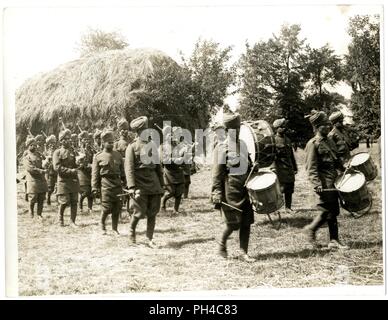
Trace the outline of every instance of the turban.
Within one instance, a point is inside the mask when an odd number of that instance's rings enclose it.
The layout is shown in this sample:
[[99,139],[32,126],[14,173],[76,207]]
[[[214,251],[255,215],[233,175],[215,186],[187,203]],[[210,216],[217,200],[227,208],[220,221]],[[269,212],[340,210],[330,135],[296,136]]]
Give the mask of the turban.
[[172,133],[172,129],[171,126],[167,125],[164,127],[163,126],[162,132],[165,137],[167,134],[171,134]]
[[59,134],[59,141],[61,141],[66,137],[71,138],[71,131],[68,129],[66,129],[62,131]]
[[29,147],[31,144],[36,142],[36,139],[32,137],[28,137],[25,144],[26,144],[26,147]]
[[137,131],[148,128],[148,118],[145,116],[141,116],[131,121],[130,126],[132,130]]
[[103,142],[106,142],[110,140],[114,140],[114,136],[113,131],[109,130],[108,130],[101,132],[101,138]]
[[87,131],[81,131],[79,135],[78,134],[78,138],[81,140],[84,139],[88,139],[89,137],[89,135]]
[[123,118],[119,120],[117,126],[119,131],[120,130],[129,130],[129,125],[127,120]]
[[342,111],[339,111],[332,113],[329,118],[329,119],[332,123],[336,123],[342,121],[343,121],[344,117],[342,113],[340,112]]
[[223,123],[226,129],[236,129],[240,128],[241,118],[239,114],[225,114],[223,119]]
[[286,119],[284,118],[280,118],[282,119],[278,119],[273,122],[273,127],[276,129],[282,126],[286,123]]
[[317,128],[320,126],[325,125],[329,123],[326,113],[322,111],[320,111],[313,114],[309,117],[309,120],[312,125]]
[[46,140],[46,144],[55,143],[57,142],[56,136],[55,135],[51,135],[47,137]]
[[35,136],[35,139],[37,143],[42,142],[46,141],[45,140],[43,135],[39,134]]

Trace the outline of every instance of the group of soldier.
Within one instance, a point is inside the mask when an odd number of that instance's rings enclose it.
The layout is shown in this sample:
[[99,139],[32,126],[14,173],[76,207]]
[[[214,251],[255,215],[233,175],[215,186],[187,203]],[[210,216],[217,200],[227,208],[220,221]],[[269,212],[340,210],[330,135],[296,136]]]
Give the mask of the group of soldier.
[[[140,219],[147,218],[147,235],[149,247],[156,247],[153,238],[156,215],[160,210],[166,210],[166,202],[174,197],[174,208],[172,215],[179,215],[182,197],[188,197],[192,167],[192,146],[180,136],[181,127],[164,126],[163,131],[171,139],[165,139],[159,150],[157,146],[152,147],[152,137],[140,135],[148,126],[148,118],[143,116],[135,119],[129,124],[124,118],[117,123],[119,137],[116,142],[113,129],[98,130],[93,134],[83,130],[78,135],[65,128],[59,133],[58,142],[54,134],[44,139],[43,135],[29,136],[26,141],[26,150],[23,155],[23,163],[25,171],[26,199],[29,203],[29,214],[34,218],[36,205],[37,218],[42,219],[43,204],[47,194],[47,204],[51,205],[51,196],[54,191],[57,199],[59,225],[64,226],[64,215],[66,208],[70,207],[70,226],[77,227],[76,221],[78,208],[83,211],[83,201],[87,199],[88,213],[91,213],[94,200],[100,198],[101,214],[100,224],[103,234],[106,234],[106,218],[111,215],[113,233],[119,235],[118,224],[122,206],[126,202],[128,211],[131,215],[130,221],[129,240],[132,245],[136,242],[135,231]],[[146,162],[142,161],[142,154],[158,150],[155,155],[150,154],[151,161]],[[136,135],[131,142],[128,134],[130,129]],[[162,167],[158,158],[159,152],[166,164]]]
[[[173,215],[178,215],[182,197],[188,197],[193,155],[193,145],[186,141],[180,133],[181,128],[167,126],[162,129],[163,141],[160,147],[152,148],[153,137],[141,134],[148,128],[148,118],[143,116],[135,119],[129,124],[124,118],[117,123],[119,139],[115,142],[115,134],[112,129],[98,130],[93,134],[83,131],[76,135],[66,128],[59,133],[58,146],[56,137],[31,136],[27,138],[23,162],[26,174],[26,192],[28,196],[30,216],[34,216],[35,204],[37,216],[41,218],[45,198],[47,193],[47,205],[51,204],[51,197],[55,190],[58,206],[58,218],[60,226],[64,226],[64,211],[70,207],[70,225],[76,227],[77,209],[83,210],[83,201],[87,199],[88,213],[92,212],[94,199],[100,198],[101,214],[100,224],[103,234],[106,234],[105,220],[111,215],[113,234],[119,234],[118,223],[124,200],[131,215],[129,225],[129,244],[136,244],[136,228],[140,219],[146,218],[147,222],[146,236],[150,247],[156,247],[153,237],[157,213],[166,210],[166,204],[169,199],[174,199]],[[225,114],[222,124],[213,129],[221,132],[215,145],[214,155],[226,157],[226,162],[213,161],[211,199],[216,209],[221,210],[225,223],[225,228],[218,240],[218,254],[223,257],[227,257],[227,240],[234,230],[239,230],[239,239],[242,259],[248,262],[253,261],[248,252],[251,225],[254,221],[254,213],[249,198],[246,183],[251,167],[257,165],[249,160],[245,144],[238,138],[241,122],[240,114]],[[342,249],[348,248],[339,241],[337,217],[340,211],[337,193],[324,191],[334,188],[334,181],[343,170],[350,158],[350,151],[357,146],[349,137],[343,124],[343,115],[338,110],[329,117],[321,111],[311,113],[309,120],[315,131],[315,136],[307,143],[305,164],[309,179],[317,195],[319,215],[303,229],[310,244],[316,245],[316,232],[324,223],[328,223],[330,239],[328,247]],[[285,199],[285,211],[292,213],[292,195],[294,191],[295,177],[298,170],[291,141],[287,136],[288,122],[284,118],[274,121],[276,153],[274,162],[269,169],[276,173]],[[241,171],[235,170],[244,159],[249,163],[248,170]],[[143,157],[146,152],[152,161],[143,161]],[[129,139],[129,129],[135,134],[134,140]]]

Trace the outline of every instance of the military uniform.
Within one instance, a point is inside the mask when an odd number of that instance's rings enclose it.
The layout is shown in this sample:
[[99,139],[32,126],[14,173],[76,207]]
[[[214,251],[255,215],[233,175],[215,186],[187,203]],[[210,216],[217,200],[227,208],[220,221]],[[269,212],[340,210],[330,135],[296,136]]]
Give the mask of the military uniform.
[[[105,221],[108,215],[112,213],[112,230],[118,232],[118,221],[121,208],[121,199],[117,196],[122,193],[122,181],[125,177],[123,158],[119,152],[112,150],[111,152],[105,149],[102,151],[97,153],[94,157],[92,167],[92,189],[95,193],[101,191],[101,206],[102,210],[101,223],[102,230],[105,231]],[[113,142],[113,134],[110,130],[101,134],[102,140],[111,138]]]
[[[275,136],[275,144],[276,150],[275,161],[274,165],[280,185],[282,193],[284,193],[285,201],[285,205],[287,209],[291,209],[292,199],[292,195],[294,191],[295,175],[297,171],[297,166],[292,146],[291,140],[283,133],[276,132],[278,133]],[[284,119],[277,119],[273,125],[275,129],[277,129],[286,124],[286,120]]]
[[[343,170],[342,164],[337,155],[337,151],[335,143],[328,137],[323,136],[319,131],[315,136],[306,144],[306,169],[309,181],[311,182],[319,197],[317,207],[320,212],[311,224],[305,227],[305,230],[308,234],[310,243],[315,241],[315,232],[326,222],[328,223],[330,239],[338,243],[338,228],[337,217],[340,212],[337,191],[325,191],[325,189],[334,189],[334,183],[338,175],[337,170]],[[310,121],[316,128],[327,123],[327,116],[324,112],[319,112],[310,117]]]
[[[59,221],[62,227],[63,225],[63,217],[64,211],[67,206],[70,206],[72,223],[75,224],[77,209],[79,186],[76,161],[76,155],[72,148],[61,146],[62,147],[54,151],[53,158],[53,166],[58,175],[57,184],[57,198],[60,205],[59,212]],[[70,138],[70,131],[66,129],[66,130],[60,133],[60,142],[66,136]]]
[[26,173],[27,189],[27,194],[32,198],[29,200],[30,204],[30,214],[33,218],[34,214],[34,207],[37,203],[37,215],[41,217],[42,214],[45,195],[48,189],[47,184],[45,177],[45,171],[42,166],[43,159],[43,155],[37,151],[33,152],[27,150],[23,160],[24,165]]
[[87,147],[80,148],[78,159],[79,159],[78,170],[77,174],[80,186],[80,192],[79,206],[80,210],[83,210],[83,202],[86,197],[88,201],[88,208],[89,212],[92,210],[93,200],[91,185],[91,177],[93,157],[94,157],[92,149]]
[[52,145],[48,145],[50,146],[46,149],[45,156],[45,160],[43,166],[47,171],[46,174],[46,180],[48,185],[47,204],[50,205],[51,203],[51,194],[54,193],[57,180],[57,174],[55,170],[54,171],[53,160],[54,146]]
[[[144,116],[131,121],[131,128],[137,132],[138,136],[128,147],[126,151],[125,162],[125,170],[128,188],[134,192],[133,196],[130,200],[130,205],[133,210],[133,214],[131,218],[129,236],[130,243],[135,243],[135,232],[138,221],[143,218],[147,218],[147,230],[146,235],[149,241],[152,242],[155,225],[156,216],[160,208],[161,196],[163,193],[163,180],[161,167],[159,163],[159,157],[157,147],[152,141],[144,141],[139,137],[141,130],[148,128],[148,119]],[[145,157],[149,160],[145,161]]]
[[[352,144],[351,140],[342,124],[343,120],[343,114],[339,111],[332,114],[328,119],[335,125],[331,131],[327,136],[336,144],[337,154],[341,161],[345,163],[350,159],[350,155],[351,145]],[[335,124],[340,123],[340,128]]]
[[[212,199],[216,209],[220,209],[226,225],[226,227],[219,242],[219,254],[224,257],[227,255],[226,244],[228,238],[234,230],[240,229],[239,238],[240,236],[240,248],[243,252],[243,257],[247,260],[252,259],[247,256],[250,232],[250,226],[254,221],[253,210],[249,198],[245,183],[250,171],[251,165],[248,155],[247,145],[237,138],[235,142],[232,138],[228,137],[227,141],[217,144],[214,150],[214,159],[212,171]],[[228,129],[239,129],[240,125],[240,115],[224,115],[224,125]],[[221,201],[241,210],[241,212],[226,205],[221,203]]]

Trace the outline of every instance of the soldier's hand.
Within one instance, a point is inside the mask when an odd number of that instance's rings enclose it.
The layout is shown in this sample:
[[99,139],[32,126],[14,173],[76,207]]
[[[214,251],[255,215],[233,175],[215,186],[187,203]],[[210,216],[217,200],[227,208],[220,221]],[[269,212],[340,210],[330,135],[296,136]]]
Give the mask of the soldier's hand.
[[216,195],[213,195],[212,200],[213,204],[216,205],[221,204],[222,201],[220,196]]
[[128,194],[130,197],[134,197],[135,193],[135,188],[131,188],[128,190]]

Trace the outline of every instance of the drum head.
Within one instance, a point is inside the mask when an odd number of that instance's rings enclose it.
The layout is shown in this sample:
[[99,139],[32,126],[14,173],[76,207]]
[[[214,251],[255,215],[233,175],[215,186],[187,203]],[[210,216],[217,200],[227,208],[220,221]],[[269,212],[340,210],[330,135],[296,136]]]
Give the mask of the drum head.
[[335,183],[335,187],[338,191],[346,193],[352,192],[358,190],[364,185],[366,181],[365,176],[360,172],[356,172],[358,173],[346,174],[343,178],[343,176],[338,177]]
[[262,167],[267,167],[271,165],[275,158],[275,144],[273,131],[270,125],[266,121],[262,120],[251,122],[242,122],[240,129],[240,138],[247,146],[249,156],[252,162],[256,162]]
[[353,166],[358,166],[366,162],[370,157],[371,156],[367,153],[366,153],[362,152],[364,153],[359,153],[353,156],[350,162],[350,165]]
[[275,173],[271,172],[262,172],[250,179],[248,183],[247,184],[247,189],[254,190],[263,190],[268,188],[275,184],[276,182],[277,177]]

